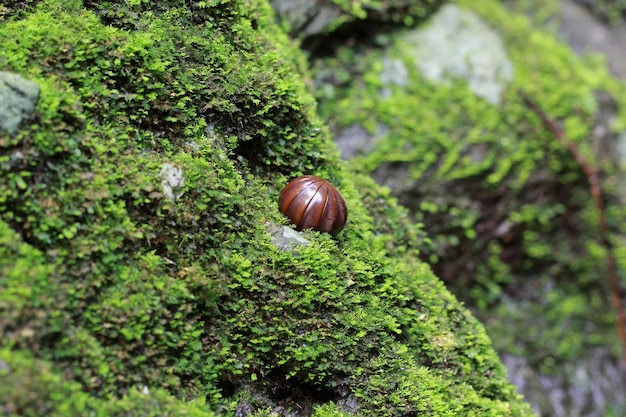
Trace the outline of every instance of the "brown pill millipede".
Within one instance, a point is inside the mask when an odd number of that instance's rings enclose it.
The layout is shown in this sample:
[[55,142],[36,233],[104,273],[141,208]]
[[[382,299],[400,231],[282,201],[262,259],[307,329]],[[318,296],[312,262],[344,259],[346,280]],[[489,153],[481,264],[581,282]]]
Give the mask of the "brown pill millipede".
[[334,236],[343,230],[347,223],[348,215],[347,205],[343,197],[337,189],[327,181],[317,176],[306,175],[293,179],[282,191],[279,198],[279,210],[289,218],[298,230],[311,229],[329,233]]

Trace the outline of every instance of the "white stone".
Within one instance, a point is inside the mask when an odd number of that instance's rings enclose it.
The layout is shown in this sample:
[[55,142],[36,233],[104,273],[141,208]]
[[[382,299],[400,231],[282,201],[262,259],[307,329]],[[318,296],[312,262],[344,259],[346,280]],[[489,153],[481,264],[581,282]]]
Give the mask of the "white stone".
[[182,196],[185,182],[183,170],[169,163],[164,163],[160,172],[159,175],[161,179],[161,184],[164,195],[171,200],[175,200]]
[[455,5],[450,4],[441,8],[433,17],[430,23],[419,29],[402,34],[397,45],[401,51],[410,53],[416,67],[427,80],[437,83],[449,83],[454,79],[465,79],[470,89],[477,95],[494,104],[499,104],[502,91],[514,78],[514,69],[499,35],[473,12],[461,8]]

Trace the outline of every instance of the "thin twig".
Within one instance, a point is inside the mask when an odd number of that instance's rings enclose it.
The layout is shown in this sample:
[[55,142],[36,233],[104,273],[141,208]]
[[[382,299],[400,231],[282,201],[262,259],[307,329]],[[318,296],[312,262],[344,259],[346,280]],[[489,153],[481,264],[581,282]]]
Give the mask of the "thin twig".
[[622,361],[626,366],[626,319],[623,306],[619,281],[613,247],[610,240],[599,177],[596,170],[584,157],[579,151],[575,143],[567,138],[562,130],[555,121],[548,117],[545,111],[526,93],[520,90],[519,92],[526,106],[536,114],[541,120],[545,128],[548,129],[571,154],[579,165],[588,179],[590,188],[590,192],[595,202],[598,215],[599,225],[601,237],[601,243],[606,251],[607,273],[612,295],[612,302],[616,315],[616,322],[617,330],[622,346]]

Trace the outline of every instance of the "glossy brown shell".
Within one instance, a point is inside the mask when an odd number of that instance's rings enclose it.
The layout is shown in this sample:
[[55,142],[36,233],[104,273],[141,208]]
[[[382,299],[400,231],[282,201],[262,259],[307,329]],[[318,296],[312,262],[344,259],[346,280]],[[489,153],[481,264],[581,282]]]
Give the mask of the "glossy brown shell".
[[327,181],[319,177],[307,175],[293,179],[282,191],[279,198],[279,210],[295,224],[298,230],[311,229],[336,235],[346,226],[348,215],[347,206],[343,197],[337,189]]

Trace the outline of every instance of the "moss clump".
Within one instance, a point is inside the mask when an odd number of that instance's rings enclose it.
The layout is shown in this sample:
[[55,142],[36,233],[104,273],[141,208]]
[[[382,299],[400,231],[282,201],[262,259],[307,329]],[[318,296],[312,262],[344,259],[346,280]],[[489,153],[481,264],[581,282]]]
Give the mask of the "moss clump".
[[78,383],[64,379],[58,369],[46,361],[34,358],[30,352],[2,349],[0,353],[0,381],[4,387],[0,395],[0,403],[3,407],[4,414],[8,416],[40,416],[44,415],[53,417],[72,416],[130,416],[141,410],[141,416],[202,416],[209,417],[214,415],[205,405],[202,399],[185,402],[178,401],[170,394],[161,389],[149,390],[145,387],[141,390],[134,389],[121,398],[97,399],[84,392]]
[[[0,393],[0,403],[19,416],[40,413],[82,415],[87,408],[103,415],[131,414],[130,410],[151,414],[236,414],[395,415],[421,412],[436,415],[532,415],[510,385],[481,325],[448,293],[429,269],[414,256],[424,240],[422,231],[408,222],[394,200],[369,179],[351,174],[342,167],[300,78],[302,57],[275,24],[266,2],[92,2],[49,0],[0,26],[0,68],[32,79],[42,87],[37,110],[15,135],[0,135],[0,228],[0,343],[9,370],[0,375],[16,389]],[[310,231],[303,233],[312,243],[288,253],[274,247],[265,224],[284,222],[275,202],[287,178],[304,172],[322,175],[340,187],[350,207],[350,226],[336,239]],[[41,391],[28,407],[16,399]],[[33,384],[15,384],[27,377]]]

